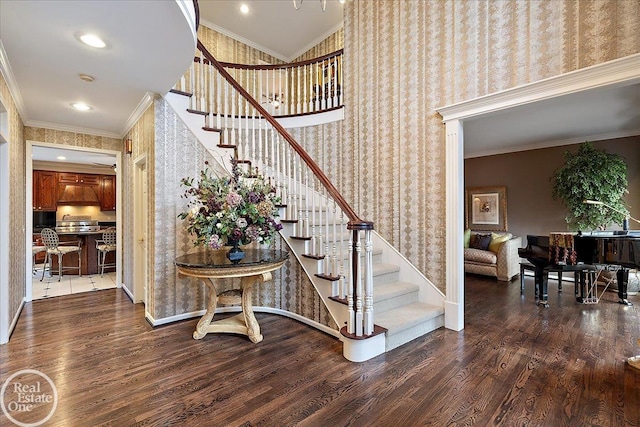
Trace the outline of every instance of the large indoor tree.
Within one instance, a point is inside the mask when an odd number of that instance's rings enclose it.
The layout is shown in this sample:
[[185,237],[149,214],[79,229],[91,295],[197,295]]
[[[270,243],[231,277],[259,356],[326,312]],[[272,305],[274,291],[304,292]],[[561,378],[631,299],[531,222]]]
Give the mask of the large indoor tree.
[[[566,222],[569,230],[603,230],[613,223],[621,224],[628,214],[623,198],[624,194],[628,193],[627,186],[627,168],[624,158],[620,155],[608,153],[604,150],[595,149],[590,141],[579,145],[577,152],[565,152],[566,164],[554,172],[552,198],[561,200],[567,208]],[[594,200],[604,204],[587,204],[584,200]]]

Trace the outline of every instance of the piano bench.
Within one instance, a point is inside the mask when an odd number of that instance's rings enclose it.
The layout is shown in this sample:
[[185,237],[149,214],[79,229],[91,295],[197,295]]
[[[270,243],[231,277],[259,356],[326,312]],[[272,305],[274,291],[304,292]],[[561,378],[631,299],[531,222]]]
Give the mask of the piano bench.
[[[535,272],[536,267],[532,263],[528,262],[520,262],[520,276],[521,294],[525,293],[524,292],[524,271],[530,271]],[[552,272],[556,272],[558,276],[558,291],[562,291],[562,270],[554,269],[546,269]]]

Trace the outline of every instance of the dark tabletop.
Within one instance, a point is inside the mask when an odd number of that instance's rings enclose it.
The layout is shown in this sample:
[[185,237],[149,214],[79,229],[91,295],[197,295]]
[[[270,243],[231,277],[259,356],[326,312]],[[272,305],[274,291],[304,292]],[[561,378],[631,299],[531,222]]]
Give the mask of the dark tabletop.
[[218,250],[206,249],[202,250],[177,257],[175,260],[175,264],[180,267],[202,268],[213,267],[217,268],[222,267],[236,268],[240,266],[255,266],[260,264],[281,262],[287,259],[289,254],[285,251],[266,249],[244,249],[245,256],[239,263],[235,264],[228,260],[226,256],[227,250],[223,249]]

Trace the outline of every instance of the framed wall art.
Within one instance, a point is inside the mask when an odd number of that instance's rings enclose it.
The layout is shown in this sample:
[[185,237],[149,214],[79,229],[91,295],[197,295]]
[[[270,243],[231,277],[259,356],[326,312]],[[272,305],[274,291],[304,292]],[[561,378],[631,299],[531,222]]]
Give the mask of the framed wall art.
[[493,187],[481,187],[467,188],[465,191],[465,228],[473,230],[502,231],[507,231],[507,209],[506,186],[497,186]]

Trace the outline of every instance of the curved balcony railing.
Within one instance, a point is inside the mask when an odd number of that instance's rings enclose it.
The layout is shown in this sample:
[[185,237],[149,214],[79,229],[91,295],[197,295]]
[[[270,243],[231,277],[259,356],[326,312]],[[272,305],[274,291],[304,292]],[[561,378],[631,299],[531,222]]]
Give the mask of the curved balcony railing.
[[[241,85],[251,97],[258,101],[269,114],[276,117],[292,116],[309,114],[332,110],[343,107],[342,63],[343,49],[318,58],[289,64],[267,65],[250,65],[219,62],[229,75]],[[204,68],[203,73],[207,74],[207,67],[211,67],[211,62],[205,57],[200,55],[194,57],[194,62],[197,66]],[[191,79],[196,79],[194,74],[189,73],[185,75],[184,87],[192,87]],[[212,83],[211,93],[223,97],[224,93],[218,93],[217,81]],[[207,89],[195,80],[195,89],[197,93]],[[207,94],[195,93],[196,100],[205,98]],[[245,115],[244,111],[239,114]]]

